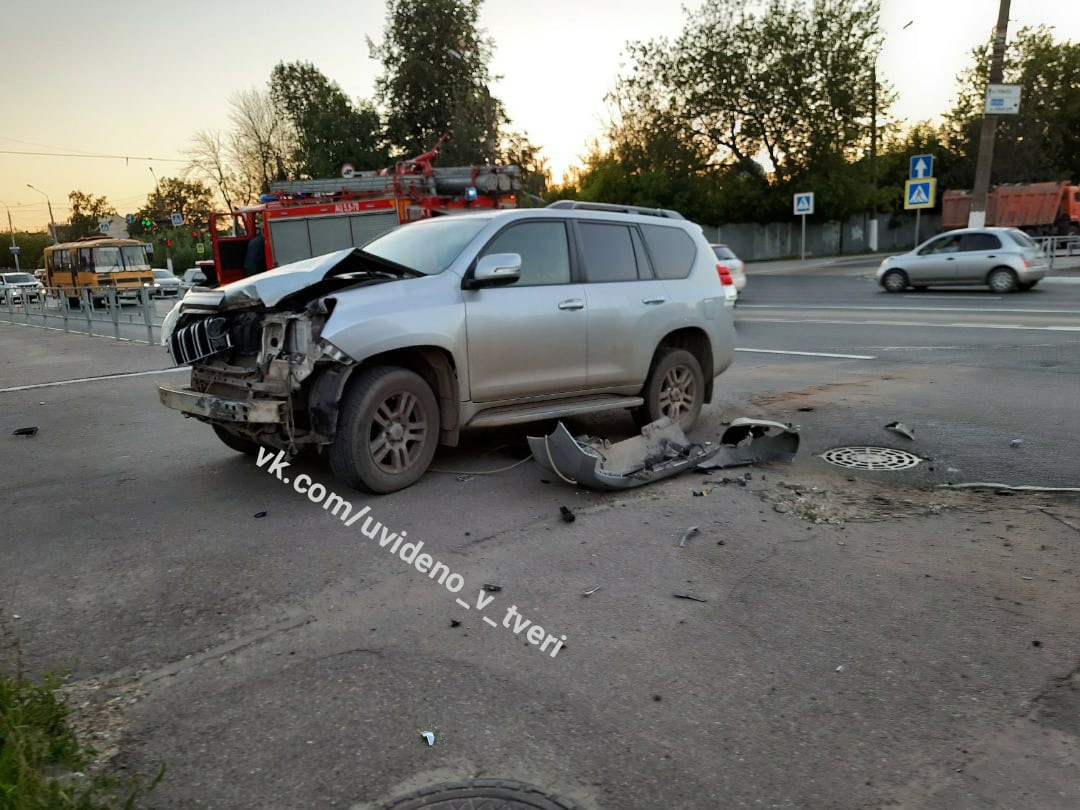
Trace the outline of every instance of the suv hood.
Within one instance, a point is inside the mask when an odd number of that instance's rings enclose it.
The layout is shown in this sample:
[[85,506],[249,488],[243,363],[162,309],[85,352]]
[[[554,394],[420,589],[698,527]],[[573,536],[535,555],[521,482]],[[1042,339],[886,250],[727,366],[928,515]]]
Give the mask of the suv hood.
[[386,261],[355,248],[349,248],[286,265],[218,288],[193,287],[178,305],[184,309],[211,309],[222,311],[262,306],[268,308],[276,307],[293,294],[304,291],[303,299],[308,300],[338,289],[374,279],[383,280],[422,274]]

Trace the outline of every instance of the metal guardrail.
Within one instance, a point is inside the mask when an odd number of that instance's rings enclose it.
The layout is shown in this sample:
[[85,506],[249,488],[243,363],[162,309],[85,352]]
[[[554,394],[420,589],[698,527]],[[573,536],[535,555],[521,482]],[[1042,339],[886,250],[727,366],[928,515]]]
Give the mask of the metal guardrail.
[[158,304],[161,299],[153,297],[149,288],[140,288],[129,293],[111,288],[84,288],[60,287],[40,289],[30,295],[23,292],[0,291],[0,322],[57,329],[69,333],[111,337],[115,339],[154,344],[160,342],[161,324],[165,314],[175,298],[165,299],[166,305],[160,313]]
[[1031,237],[1037,244],[1041,253],[1048,258],[1051,272],[1053,271],[1056,257],[1071,257],[1080,255],[1080,236],[1074,235],[1060,235],[1052,236]]

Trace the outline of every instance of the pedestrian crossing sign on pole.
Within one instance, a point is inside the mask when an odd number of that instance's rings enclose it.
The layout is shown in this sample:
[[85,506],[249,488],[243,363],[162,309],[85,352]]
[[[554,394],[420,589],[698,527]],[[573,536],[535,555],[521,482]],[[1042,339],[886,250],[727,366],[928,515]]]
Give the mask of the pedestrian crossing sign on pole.
[[793,202],[793,211],[795,215],[812,215],[814,212],[814,192],[794,193]]
[[905,182],[905,209],[925,209],[934,208],[936,192],[936,178],[910,179]]

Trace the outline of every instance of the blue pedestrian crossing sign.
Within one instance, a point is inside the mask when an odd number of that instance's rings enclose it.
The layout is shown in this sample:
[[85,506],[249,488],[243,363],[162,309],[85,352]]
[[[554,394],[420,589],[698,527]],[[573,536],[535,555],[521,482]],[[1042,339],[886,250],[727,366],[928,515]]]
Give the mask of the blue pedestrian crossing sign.
[[926,209],[934,207],[936,191],[936,179],[931,177],[917,180],[911,179],[907,180],[905,186],[905,209]]
[[794,193],[793,202],[793,206],[794,214],[799,215],[812,215],[814,212],[814,192]]
[[924,179],[933,177],[933,165],[934,159],[932,155],[925,154],[911,157],[909,163],[909,179]]

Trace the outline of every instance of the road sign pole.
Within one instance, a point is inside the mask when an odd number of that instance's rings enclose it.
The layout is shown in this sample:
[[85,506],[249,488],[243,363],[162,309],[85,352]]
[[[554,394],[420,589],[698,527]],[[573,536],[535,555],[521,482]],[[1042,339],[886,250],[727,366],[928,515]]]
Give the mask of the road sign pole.
[[801,251],[800,249],[801,260],[805,261],[806,227],[806,216],[804,213],[801,217],[802,224],[801,227]]
[[919,241],[920,225],[920,221],[921,209],[916,209],[915,231],[914,236],[914,246],[918,247]]

